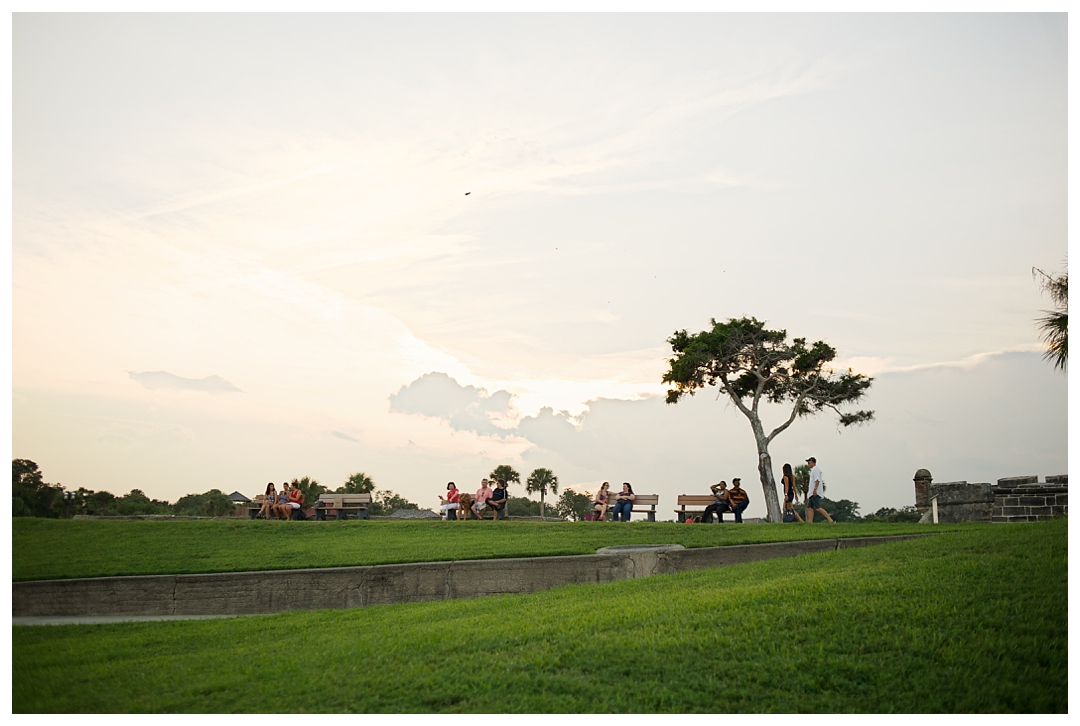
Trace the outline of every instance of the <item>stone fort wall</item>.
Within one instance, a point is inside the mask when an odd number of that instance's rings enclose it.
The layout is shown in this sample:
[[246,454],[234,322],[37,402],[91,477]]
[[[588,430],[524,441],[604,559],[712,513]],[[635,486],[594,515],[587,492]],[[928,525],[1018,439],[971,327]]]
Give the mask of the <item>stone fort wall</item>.
[[932,499],[937,498],[938,521],[944,523],[981,521],[1002,523],[1025,522],[1067,516],[1068,475],[1048,476],[1040,483],[1037,476],[1014,477],[999,479],[996,484],[984,483],[952,482],[934,483],[928,470],[920,469],[915,476],[916,507],[923,515],[923,521],[932,521]]

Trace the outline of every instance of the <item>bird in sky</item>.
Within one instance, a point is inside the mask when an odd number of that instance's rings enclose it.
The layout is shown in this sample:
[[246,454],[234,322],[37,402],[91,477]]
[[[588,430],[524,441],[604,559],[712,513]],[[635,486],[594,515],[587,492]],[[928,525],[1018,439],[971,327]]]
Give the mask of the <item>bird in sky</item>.
[[465,195],[467,196],[471,194],[471,192],[466,192]]

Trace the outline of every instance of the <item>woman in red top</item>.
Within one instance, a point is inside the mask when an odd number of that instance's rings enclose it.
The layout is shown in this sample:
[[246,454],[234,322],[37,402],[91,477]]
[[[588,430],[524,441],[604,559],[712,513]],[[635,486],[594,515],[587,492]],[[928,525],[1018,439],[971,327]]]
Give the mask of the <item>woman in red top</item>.
[[290,513],[289,518],[292,519],[295,513],[301,509],[304,501],[303,493],[299,486],[294,485],[288,490],[287,504]]
[[454,482],[447,483],[447,497],[439,496],[440,501],[443,514],[442,519],[449,520],[449,511],[456,510],[459,508],[459,498],[460,494]]

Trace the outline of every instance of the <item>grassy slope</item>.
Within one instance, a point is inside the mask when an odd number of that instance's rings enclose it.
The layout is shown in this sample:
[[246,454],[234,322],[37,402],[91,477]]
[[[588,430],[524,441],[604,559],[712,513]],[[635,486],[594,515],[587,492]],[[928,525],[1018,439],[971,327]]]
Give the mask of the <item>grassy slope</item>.
[[236,520],[167,521],[114,520],[108,521],[14,518],[13,523],[12,577],[14,581],[97,576],[195,573],[365,565],[462,559],[588,554],[603,546],[639,543],[680,543],[687,547],[697,547],[804,539],[941,531],[951,528],[896,524],[781,525],[773,524],[702,526],[671,523],[591,523],[391,521],[356,522],[291,522]]
[[13,628],[12,710],[18,712],[504,712],[799,712],[1067,712],[1067,522],[1058,522],[970,527],[949,536],[603,585],[565,587],[537,594],[207,621]]

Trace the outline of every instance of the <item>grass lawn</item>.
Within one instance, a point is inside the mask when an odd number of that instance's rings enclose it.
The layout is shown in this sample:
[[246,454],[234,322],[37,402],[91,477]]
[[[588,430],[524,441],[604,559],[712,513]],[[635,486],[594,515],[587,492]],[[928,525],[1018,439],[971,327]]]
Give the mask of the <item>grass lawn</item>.
[[[12,628],[12,706],[14,712],[647,712],[1067,712],[1067,520],[1028,524],[966,526],[947,536],[607,584],[567,586],[535,594],[201,621]],[[680,528],[640,527],[650,540]],[[718,528],[728,538],[768,527]],[[348,528],[361,541],[382,527]],[[455,535],[471,541],[471,532],[455,527]],[[294,532],[314,535],[320,528],[294,528]]]
[[732,524],[705,526],[673,523],[553,522],[517,521],[484,522],[398,521],[291,522],[237,519],[166,521],[120,520],[59,520],[13,518],[12,577],[14,581],[124,575],[178,574],[364,565],[488,558],[591,554],[601,547],[620,544],[679,543],[689,548],[805,539],[917,533],[963,529],[964,525],[930,527],[916,524]]

